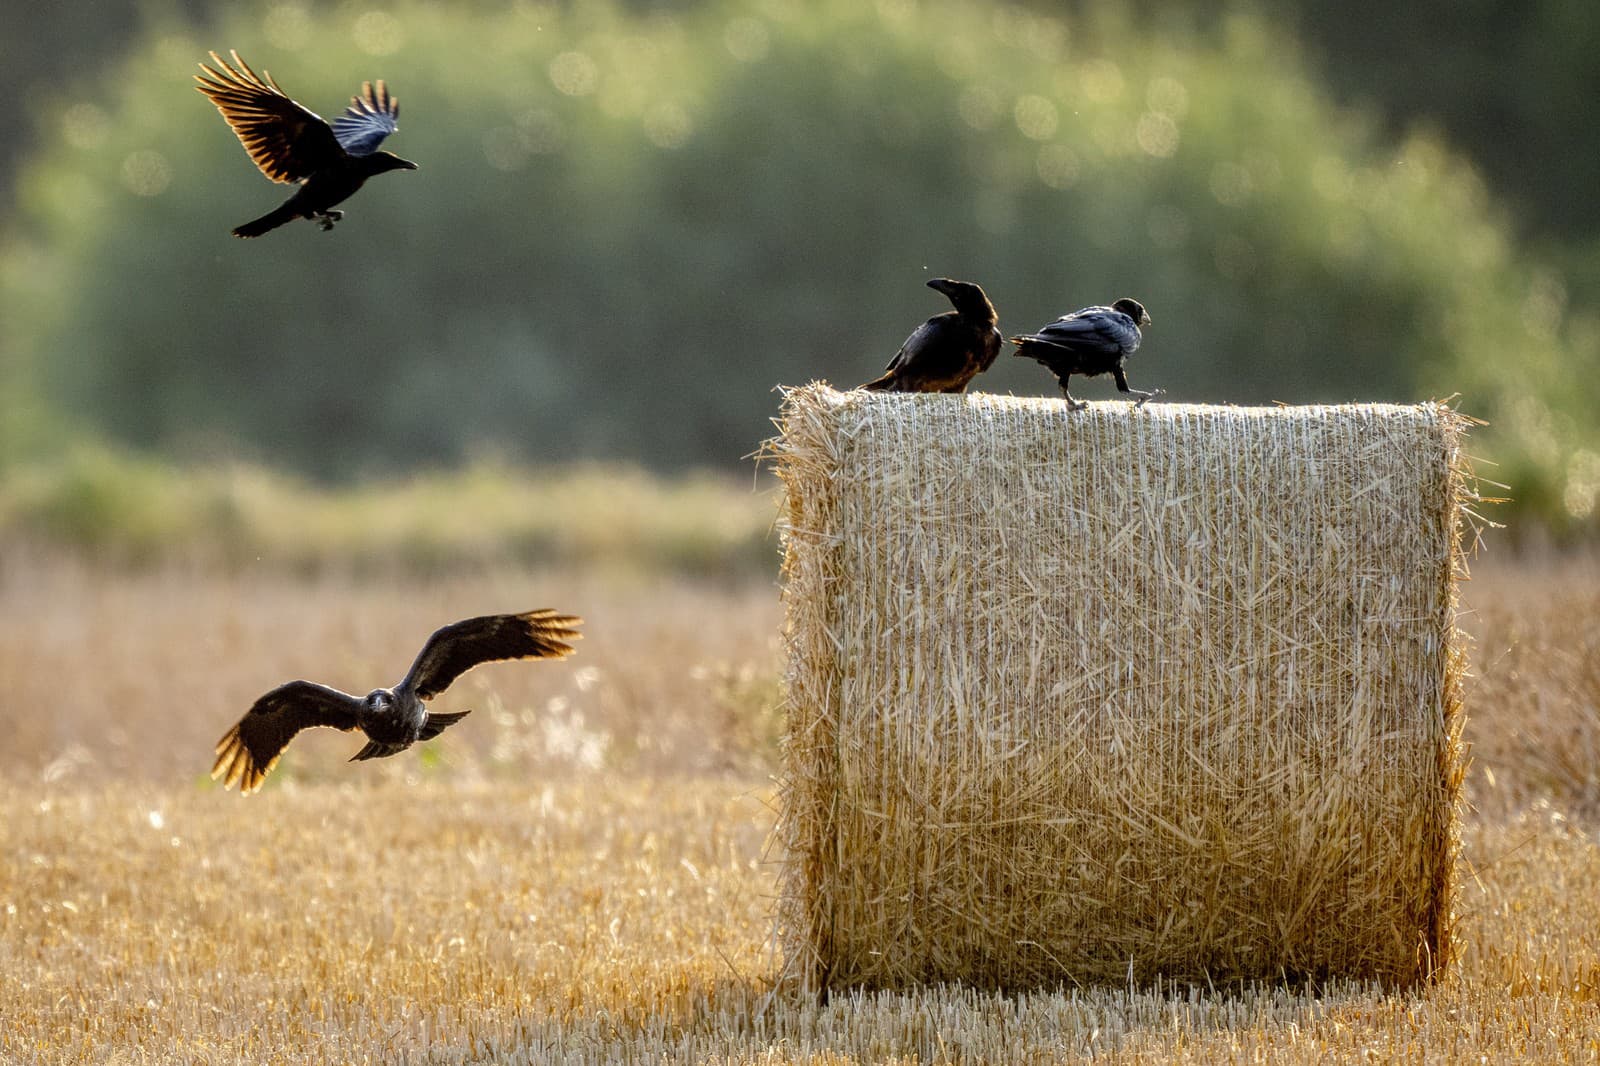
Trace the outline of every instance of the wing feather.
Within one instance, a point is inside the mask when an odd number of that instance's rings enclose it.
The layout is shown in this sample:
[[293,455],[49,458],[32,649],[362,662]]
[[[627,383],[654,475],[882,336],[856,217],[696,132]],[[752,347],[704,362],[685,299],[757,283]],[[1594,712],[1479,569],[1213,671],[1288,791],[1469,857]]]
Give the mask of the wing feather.
[[922,351],[933,342],[939,328],[938,317],[926,321],[915,329],[906,339],[895,355],[885,367],[885,374],[894,371],[913,362]]
[[337,162],[344,152],[329,125],[318,115],[289,98],[266,71],[258,76],[233,50],[231,63],[210,52],[215,67],[200,63],[203,74],[196,75],[197,89],[214,103],[260,170],[274,182],[296,183]]
[[331,124],[334,136],[345,151],[354,156],[371,155],[389,134],[398,130],[398,99],[389,94],[384,81],[380,80],[375,84],[364,81],[361,95],[352,98],[352,104]]
[[574,652],[569,642],[581,638],[577,628],[583,620],[549,609],[543,609],[519,614],[480,616],[442,627],[430,636],[401,685],[411,687],[419,699],[427,700],[443,691],[459,676],[480,663],[493,661],[534,658],[563,658]]
[[258,790],[266,774],[272,770],[290,740],[303,729],[315,726],[328,726],[347,731],[357,728],[361,701],[343,692],[305,680],[298,680],[281,685],[260,697],[241,720],[216,744],[217,757],[211,771],[211,778],[222,780],[226,789],[238,783],[242,795]]
[[1131,353],[1137,349],[1141,339],[1139,331],[1129,316],[1110,308],[1097,306],[1083,309],[1058,319],[1042,328],[1035,334],[1025,335],[1026,339],[1076,349],[1086,345],[1101,350],[1120,350],[1125,353]]

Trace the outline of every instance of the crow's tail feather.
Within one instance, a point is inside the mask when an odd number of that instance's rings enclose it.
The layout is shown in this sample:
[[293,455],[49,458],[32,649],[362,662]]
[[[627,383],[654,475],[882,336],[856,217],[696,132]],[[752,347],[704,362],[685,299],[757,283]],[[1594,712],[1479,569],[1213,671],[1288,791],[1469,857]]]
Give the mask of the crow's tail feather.
[[419,740],[427,740],[435,737],[446,728],[459,721],[471,712],[469,710],[455,713],[445,713],[429,712],[427,720],[419,733]]
[[1047,363],[1053,359],[1058,359],[1065,355],[1070,355],[1070,350],[1047,339],[1032,335],[1021,335],[1010,338],[1011,343],[1017,346],[1012,355]]
[[398,745],[386,744],[375,741],[371,741],[348,761],[359,761],[382,757],[392,756],[404,750],[408,745]]
[[285,203],[272,212],[241,225],[232,230],[233,236],[241,238],[254,238],[266,233],[298,217],[298,212]]

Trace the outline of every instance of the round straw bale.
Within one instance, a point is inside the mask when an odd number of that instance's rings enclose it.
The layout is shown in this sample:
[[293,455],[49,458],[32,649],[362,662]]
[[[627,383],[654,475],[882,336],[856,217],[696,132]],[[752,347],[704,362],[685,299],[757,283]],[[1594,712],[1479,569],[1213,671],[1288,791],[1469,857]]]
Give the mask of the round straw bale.
[[787,391],[774,448],[786,490],[784,510],[788,730],[780,803],[780,937],[792,972],[809,987],[885,987],[951,979],[1001,989],[1164,977],[1200,981],[1346,976],[1410,985],[1447,963],[1460,779],[1459,645],[1454,625],[1464,417],[1439,404],[1251,408],[1109,403],[1072,413],[1060,400],[841,392],[815,385]]

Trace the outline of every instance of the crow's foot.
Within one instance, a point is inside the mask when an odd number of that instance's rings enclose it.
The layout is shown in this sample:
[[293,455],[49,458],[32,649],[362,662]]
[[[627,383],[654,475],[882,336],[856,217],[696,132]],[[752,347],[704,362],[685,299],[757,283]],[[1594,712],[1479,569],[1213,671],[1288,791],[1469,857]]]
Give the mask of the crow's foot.
[[1087,401],[1076,400],[1069,396],[1065,397],[1069,411],[1080,411],[1086,409],[1088,405]]
[[332,210],[317,214],[316,219],[323,231],[330,231],[334,226],[334,224],[343,218],[343,212]]
[[1148,402],[1156,397],[1164,394],[1165,390],[1160,388],[1146,392],[1135,392],[1139,397],[1133,405],[1136,409],[1142,407]]

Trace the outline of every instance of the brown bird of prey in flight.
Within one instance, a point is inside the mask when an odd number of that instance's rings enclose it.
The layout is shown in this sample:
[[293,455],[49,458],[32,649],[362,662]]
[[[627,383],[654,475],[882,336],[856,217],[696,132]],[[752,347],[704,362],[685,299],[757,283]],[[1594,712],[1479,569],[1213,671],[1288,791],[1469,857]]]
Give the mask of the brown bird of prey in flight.
[[1144,391],[1132,389],[1125,378],[1124,361],[1139,348],[1142,337],[1140,327],[1149,325],[1151,321],[1143,306],[1134,299],[1118,299],[1110,307],[1092,306],[1068,314],[1032,333],[1012,337],[1010,342],[1018,346],[1015,355],[1034,359],[1055,373],[1070,410],[1082,410],[1087,404],[1071,397],[1068,387],[1070,375],[1093,376],[1111,372],[1119,391],[1137,397],[1136,406],[1141,406],[1163,390]]
[[376,688],[363,699],[304,679],[288,682],[260,696],[246,715],[218,742],[211,777],[222,781],[226,789],[237,783],[243,795],[257,790],[292,738],[304,728],[320,726],[363,731],[370,740],[350,761],[395,755],[417,741],[430,739],[471,712],[430,713],[424,705],[462,674],[480,663],[516,659],[560,659],[572,654],[581,619],[546,609],[521,614],[480,616],[444,626],[431,635],[402,681],[392,689]]
[[998,330],[996,311],[978,284],[937,277],[925,283],[947,297],[955,309],[929,318],[908,337],[880,377],[859,387],[871,391],[962,393],[973,376],[990,368],[1001,348],[1003,339]]
[[331,125],[284,94],[269,73],[255,74],[234,51],[231,64],[210,52],[215,67],[200,63],[203,74],[196,75],[197,89],[213,101],[260,170],[272,181],[300,185],[298,191],[278,209],[232,230],[241,239],[259,236],[298,217],[315,221],[328,231],[344,214],[331,208],[355,193],[371,176],[395,169],[418,169],[416,164],[377,148],[397,127],[398,103],[382,81],[363,83],[362,93]]

